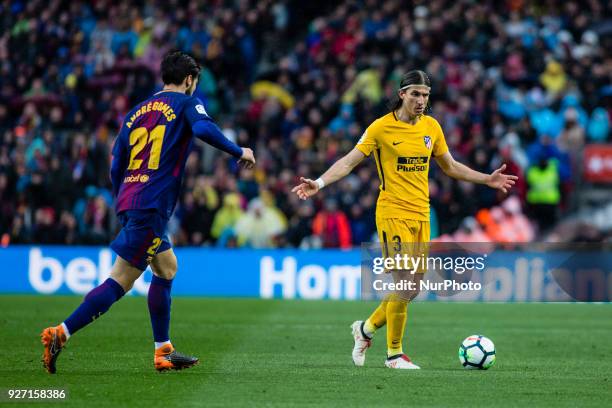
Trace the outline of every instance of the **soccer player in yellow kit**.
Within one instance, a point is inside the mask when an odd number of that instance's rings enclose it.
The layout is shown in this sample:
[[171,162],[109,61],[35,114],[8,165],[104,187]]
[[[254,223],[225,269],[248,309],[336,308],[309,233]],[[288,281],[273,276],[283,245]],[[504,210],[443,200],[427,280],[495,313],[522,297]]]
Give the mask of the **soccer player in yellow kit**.
[[[373,154],[376,162],[380,180],[380,191],[376,211],[376,225],[381,244],[425,243],[430,241],[428,174],[431,158],[434,158],[445,174],[456,179],[482,184],[506,192],[515,182],[516,176],[504,174],[505,164],[490,174],[478,172],[454,160],[448,149],[442,129],[436,119],[425,114],[431,87],[430,81],[425,71],[413,70],[403,75],[398,92],[399,99],[391,112],[377,119],[367,128],[354,149],[336,162],[317,180],[302,178],[300,184],[292,189],[301,199],[308,199],[326,186],[339,180],[347,175],[365,158]],[[404,353],[402,347],[402,340],[407,317],[407,305],[418,293],[418,289],[406,295],[391,294],[385,298],[367,320],[354,322],[351,327],[355,343],[352,355],[354,364],[361,367],[365,361],[365,354],[377,329],[387,324],[387,358],[385,364],[388,368],[405,369],[419,369]],[[414,277],[417,282],[422,276],[418,272]]]

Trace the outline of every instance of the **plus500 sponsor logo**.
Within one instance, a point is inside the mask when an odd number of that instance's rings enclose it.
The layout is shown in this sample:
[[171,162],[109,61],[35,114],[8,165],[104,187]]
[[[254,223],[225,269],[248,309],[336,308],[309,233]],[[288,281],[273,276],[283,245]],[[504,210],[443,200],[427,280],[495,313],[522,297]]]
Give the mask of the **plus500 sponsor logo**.
[[[108,278],[112,267],[113,256],[111,250],[105,249],[99,251],[97,264],[88,257],[77,257],[72,259],[64,266],[58,259],[51,257],[45,257],[40,248],[33,248],[29,250],[28,269],[28,276],[29,282],[33,289],[39,293],[46,294],[52,294],[56,292],[65,284],[70,291],[77,294],[85,294]],[[149,284],[143,280],[144,273],[134,284],[132,292],[143,295],[147,293]]]

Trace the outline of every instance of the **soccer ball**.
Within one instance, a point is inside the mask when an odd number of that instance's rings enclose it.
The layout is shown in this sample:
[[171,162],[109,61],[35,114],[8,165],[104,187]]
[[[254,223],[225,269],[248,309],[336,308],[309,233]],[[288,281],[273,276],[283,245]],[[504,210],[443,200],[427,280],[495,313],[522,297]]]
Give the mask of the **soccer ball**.
[[494,364],[496,357],[494,343],[488,338],[481,335],[472,335],[463,340],[459,348],[459,359],[464,368],[469,369],[488,369]]

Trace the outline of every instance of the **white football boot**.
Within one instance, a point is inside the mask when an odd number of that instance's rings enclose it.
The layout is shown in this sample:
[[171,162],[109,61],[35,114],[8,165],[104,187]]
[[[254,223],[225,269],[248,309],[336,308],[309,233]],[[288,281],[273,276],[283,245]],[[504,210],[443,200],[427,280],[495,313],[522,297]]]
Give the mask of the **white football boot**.
[[412,362],[409,357],[404,354],[399,354],[390,358],[385,361],[385,366],[389,368],[398,369],[420,369],[420,367]]
[[365,362],[365,355],[367,350],[371,345],[371,338],[366,337],[362,332],[363,321],[356,321],[351,325],[354,342],[354,347],[352,353],[352,357],[353,361],[356,366],[363,366]]

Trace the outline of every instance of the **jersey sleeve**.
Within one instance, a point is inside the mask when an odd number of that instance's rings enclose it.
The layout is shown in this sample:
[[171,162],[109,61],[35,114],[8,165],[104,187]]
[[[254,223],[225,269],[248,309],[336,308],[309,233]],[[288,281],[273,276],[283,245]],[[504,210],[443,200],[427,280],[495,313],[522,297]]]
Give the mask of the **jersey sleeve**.
[[112,150],[112,157],[110,175],[114,196],[117,197],[121,183],[121,178],[125,169],[127,166],[127,147],[125,141],[125,125],[117,137]]
[[445,138],[444,134],[440,125],[436,119],[432,118],[434,139],[433,154],[434,157],[438,157],[443,155],[449,151]]
[[228,153],[237,158],[241,158],[243,153],[240,147],[225,137],[225,136],[215,123],[211,120],[198,120],[192,127],[192,131],[195,136],[214,147]]
[[357,149],[367,156],[369,156],[373,150],[378,147],[378,126],[376,126],[376,122],[374,122],[366,129],[356,145]]
[[241,148],[231,141],[227,139],[219,128],[208,115],[201,100],[196,97],[192,97],[186,102],[185,109],[185,117],[188,125],[191,129],[194,136],[215,147],[237,158],[241,157],[243,153]]
[[190,97],[186,103],[185,108],[185,117],[190,128],[191,127],[200,120],[211,120],[202,102],[199,98],[195,97]]

